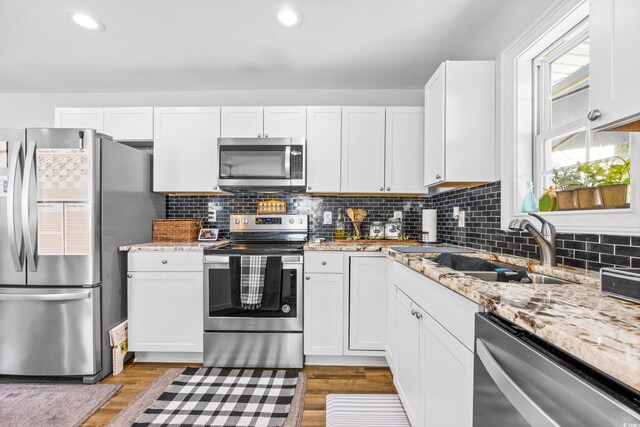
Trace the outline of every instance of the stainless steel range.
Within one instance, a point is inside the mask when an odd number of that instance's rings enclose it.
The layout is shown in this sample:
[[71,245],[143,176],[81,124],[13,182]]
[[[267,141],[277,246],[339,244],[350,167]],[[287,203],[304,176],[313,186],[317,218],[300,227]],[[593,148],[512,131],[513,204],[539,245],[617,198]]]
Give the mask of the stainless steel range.
[[[230,219],[231,245],[205,251],[204,262],[204,367],[215,367],[301,368],[303,364],[303,280],[303,247],[308,238],[308,217],[304,215],[232,215]],[[231,271],[230,263],[233,257],[240,257],[249,255],[264,255],[280,258],[282,270],[280,285],[279,308],[270,310],[260,309],[244,309],[233,303]]]

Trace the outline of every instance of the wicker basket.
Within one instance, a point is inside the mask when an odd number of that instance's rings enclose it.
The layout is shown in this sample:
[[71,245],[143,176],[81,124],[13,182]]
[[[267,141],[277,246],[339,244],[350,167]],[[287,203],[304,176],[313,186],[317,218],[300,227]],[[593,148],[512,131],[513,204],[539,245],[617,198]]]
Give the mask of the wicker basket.
[[153,220],[153,242],[189,242],[198,240],[200,230],[202,229],[203,223],[202,219],[190,219],[157,219]]

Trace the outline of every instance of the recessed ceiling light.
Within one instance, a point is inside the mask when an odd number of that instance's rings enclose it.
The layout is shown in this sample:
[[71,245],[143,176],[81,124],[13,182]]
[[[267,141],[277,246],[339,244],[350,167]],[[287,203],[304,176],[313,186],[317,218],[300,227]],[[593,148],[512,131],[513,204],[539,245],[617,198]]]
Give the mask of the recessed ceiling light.
[[78,25],[83,28],[92,31],[99,32],[104,31],[105,27],[99,20],[92,16],[84,12],[76,11],[70,10],[72,11],[67,11],[67,15]]
[[276,20],[282,27],[290,29],[291,28],[295,28],[301,25],[302,21],[302,17],[299,11],[291,7],[281,7],[276,12]]

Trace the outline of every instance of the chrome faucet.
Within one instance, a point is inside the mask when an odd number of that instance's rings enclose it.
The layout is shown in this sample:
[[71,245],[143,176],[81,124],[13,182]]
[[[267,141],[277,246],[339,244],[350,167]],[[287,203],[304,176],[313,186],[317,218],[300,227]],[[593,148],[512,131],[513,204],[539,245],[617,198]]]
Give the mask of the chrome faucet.
[[515,219],[510,222],[508,228],[513,231],[525,231],[529,232],[538,244],[541,251],[541,263],[545,266],[557,266],[556,253],[556,230],[554,226],[542,217],[534,213],[528,213],[532,216],[539,220],[542,224],[541,230],[539,232],[536,228],[528,219]]

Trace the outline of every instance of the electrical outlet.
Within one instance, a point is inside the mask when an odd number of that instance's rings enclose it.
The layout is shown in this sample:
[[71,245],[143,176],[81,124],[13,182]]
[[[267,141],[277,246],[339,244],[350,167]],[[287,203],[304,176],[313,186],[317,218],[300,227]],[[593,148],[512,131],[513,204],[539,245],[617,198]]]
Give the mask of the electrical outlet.
[[332,224],[332,212],[329,211],[325,211],[323,215],[323,225],[328,225]]
[[210,210],[208,214],[208,221],[213,223],[217,221],[217,210],[213,209],[214,210]]
[[403,216],[403,212],[401,211],[394,211],[394,218],[396,218],[402,220]]

